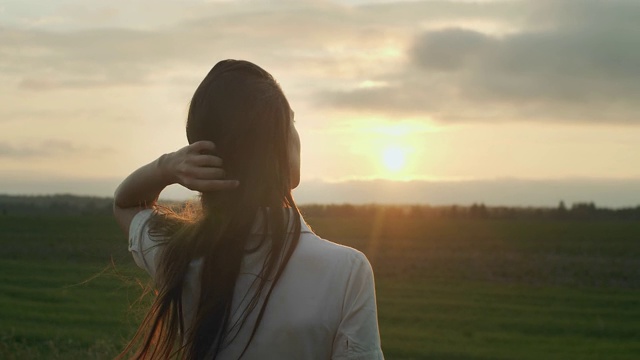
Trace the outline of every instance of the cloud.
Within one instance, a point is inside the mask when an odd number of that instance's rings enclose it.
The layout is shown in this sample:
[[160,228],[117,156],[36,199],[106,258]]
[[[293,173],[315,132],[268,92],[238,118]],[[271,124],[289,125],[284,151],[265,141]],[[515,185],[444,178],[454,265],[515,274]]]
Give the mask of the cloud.
[[[0,65],[7,84],[26,92],[107,87],[143,87],[162,81],[192,89],[207,68],[222,58],[244,58],[255,61],[276,74],[285,74],[294,86],[293,96],[317,97],[316,107],[383,114],[389,117],[420,117],[445,123],[519,121],[613,123],[635,124],[640,117],[640,34],[640,4],[632,0],[596,1],[559,0],[475,2],[441,1],[394,2],[353,6],[327,1],[286,1],[271,3],[255,1],[174,4],[157,7],[153,17],[140,13],[140,8],[153,3],[142,0],[134,7],[100,8],[94,13],[80,3],[63,8],[67,28],[55,30],[43,26],[27,28],[11,27],[0,28]],[[383,85],[364,88],[363,83]],[[140,16],[139,22],[131,21],[133,15]]]
[[85,155],[88,153],[95,154],[103,153],[110,149],[102,148],[96,148],[79,145],[68,141],[56,140],[48,140],[30,144],[25,144],[17,145],[4,142],[0,142],[0,159],[16,159],[39,158],[46,158],[62,156]]
[[19,88],[26,90],[50,90],[65,88],[129,85],[144,85],[153,81],[154,75],[175,68],[210,66],[225,57],[257,59],[268,68],[281,68],[302,76],[337,79],[374,73],[396,58],[387,54],[392,50],[403,52],[407,42],[422,24],[481,18],[501,22],[501,16],[519,17],[512,5],[479,5],[442,1],[408,2],[353,6],[343,5],[327,1],[309,1],[258,2],[257,1],[182,5],[157,7],[155,2],[149,2],[158,18],[169,19],[163,24],[147,23],[145,14],[140,13],[139,8],[144,8],[144,0],[133,8],[140,20],[123,25],[125,19],[132,17],[126,5],[116,12],[109,12],[93,25],[85,23],[87,16],[69,16],[88,11],[80,4],[65,7],[65,29],[53,30],[45,26],[24,28],[0,28],[0,67],[15,77]]
[[418,66],[428,69],[432,69],[438,71],[454,71],[462,69],[470,65],[491,46],[491,37],[487,36],[475,31],[459,29],[448,29],[448,30],[428,32],[418,39],[411,55]]
[[596,2],[592,1],[545,1],[535,4],[530,4],[528,26],[517,32],[503,35],[488,34],[476,30],[457,27],[426,31],[415,37],[409,52],[406,67],[381,75],[374,79],[389,84],[385,87],[366,88],[321,92],[322,103],[342,108],[382,112],[391,115],[400,113],[425,116],[442,122],[477,121],[530,121],[616,123],[636,124],[640,118],[640,22],[631,20],[640,18],[640,3],[629,1]]
[[569,178],[565,179],[544,179],[536,180],[514,179],[497,179],[454,181],[419,181],[397,182],[385,180],[357,181],[349,181],[332,183],[320,181],[305,181],[294,192],[296,201],[300,204],[320,203],[391,204],[470,205],[474,203],[482,203],[493,206],[539,206],[556,207],[561,200],[568,204],[586,202],[595,202],[598,206],[617,207],[639,206],[640,202],[640,182],[636,179],[608,179]]

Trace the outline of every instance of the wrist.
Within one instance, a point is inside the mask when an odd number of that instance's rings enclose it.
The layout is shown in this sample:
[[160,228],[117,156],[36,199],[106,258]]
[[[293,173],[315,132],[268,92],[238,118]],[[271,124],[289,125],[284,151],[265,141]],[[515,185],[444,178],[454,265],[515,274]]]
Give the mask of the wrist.
[[174,170],[173,171],[172,153],[167,153],[160,156],[156,161],[156,167],[159,172],[161,178],[165,185],[170,185],[178,182],[178,180]]

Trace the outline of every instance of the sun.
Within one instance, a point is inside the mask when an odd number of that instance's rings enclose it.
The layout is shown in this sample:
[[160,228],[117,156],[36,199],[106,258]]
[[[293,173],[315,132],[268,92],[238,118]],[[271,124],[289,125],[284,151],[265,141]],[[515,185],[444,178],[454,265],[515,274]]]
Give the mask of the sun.
[[399,147],[391,146],[384,149],[383,154],[383,162],[386,168],[391,171],[396,172],[401,170],[405,167],[407,151]]

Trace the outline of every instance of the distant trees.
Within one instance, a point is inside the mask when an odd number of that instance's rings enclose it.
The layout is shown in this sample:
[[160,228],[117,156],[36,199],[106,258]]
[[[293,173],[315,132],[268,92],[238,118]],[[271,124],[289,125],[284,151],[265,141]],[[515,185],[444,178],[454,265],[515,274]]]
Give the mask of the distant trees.
[[111,214],[112,210],[113,199],[96,197],[78,196],[65,194],[63,195],[26,196],[0,195],[0,213],[2,216],[11,215],[72,215],[95,214]]
[[[448,206],[414,205],[392,205],[314,204],[300,206],[303,215],[310,217],[373,218],[383,216],[388,219],[399,218],[425,219],[432,218],[471,219],[542,219],[565,220],[640,220],[640,206],[619,209],[599,208],[592,202],[583,202],[573,203],[569,208],[564,201],[560,201],[557,207],[521,207],[487,206],[483,203],[475,203],[469,206],[454,205]],[[111,215],[113,198],[90,197],[69,195],[25,196],[0,195],[0,216],[17,215]],[[180,205],[180,203],[167,203],[167,205]]]
[[468,212],[469,216],[473,218],[486,218],[490,215],[485,205],[481,203],[482,204],[475,204],[475,203],[469,208]]
[[558,206],[557,213],[558,211],[558,216],[561,217],[566,216],[567,212],[567,209],[565,204],[564,201],[560,201]]
[[385,217],[438,218],[473,219],[539,219],[562,220],[640,220],[640,206],[628,208],[613,209],[605,208],[599,208],[592,202],[574,203],[569,209],[562,200],[557,207],[521,207],[487,206],[482,203],[475,203],[469,206],[454,205],[450,206],[412,205],[407,206],[397,205],[352,205],[348,204],[338,205],[304,205],[300,206],[302,212],[305,216],[314,217],[371,217],[383,211]]

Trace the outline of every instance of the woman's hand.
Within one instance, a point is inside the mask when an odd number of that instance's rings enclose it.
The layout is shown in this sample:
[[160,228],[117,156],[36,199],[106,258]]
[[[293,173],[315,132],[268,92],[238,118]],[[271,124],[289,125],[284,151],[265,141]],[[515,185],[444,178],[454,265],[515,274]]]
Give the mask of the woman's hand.
[[115,191],[114,198],[114,215],[118,223],[126,234],[128,234],[130,224],[134,216],[141,210],[154,207],[162,190],[169,185],[177,183],[195,191],[204,192],[226,190],[236,188],[240,183],[236,180],[225,180],[225,173],[222,167],[222,159],[211,154],[215,149],[215,145],[208,141],[200,141],[185,147],[175,152],[164,155],[150,163],[139,168],[125,178]]
[[240,183],[236,180],[225,180],[225,171],[221,168],[223,164],[222,159],[216,156],[211,155],[215,149],[214,143],[209,141],[199,141],[186,146],[175,152],[163,155],[159,160],[159,164],[162,170],[164,175],[169,183],[177,183],[191,190],[202,192],[206,192],[232,189],[236,188]]

